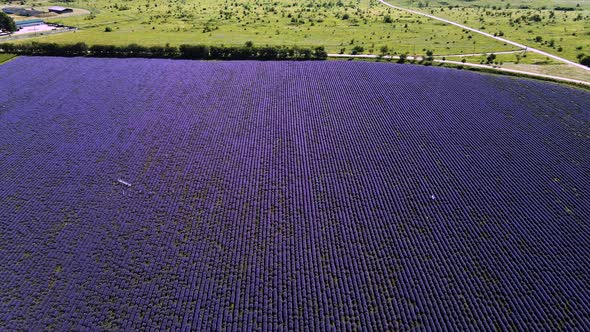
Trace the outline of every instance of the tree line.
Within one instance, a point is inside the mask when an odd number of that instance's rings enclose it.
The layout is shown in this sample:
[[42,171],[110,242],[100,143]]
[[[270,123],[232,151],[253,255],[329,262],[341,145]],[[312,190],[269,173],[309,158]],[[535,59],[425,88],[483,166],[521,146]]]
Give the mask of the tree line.
[[20,55],[51,56],[65,56],[69,57],[76,56],[103,57],[134,58],[165,58],[198,59],[245,60],[251,59],[256,60],[322,60],[328,58],[324,47],[307,48],[282,46],[254,46],[250,41],[243,46],[222,46],[188,45],[184,44],[177,47],[168,45],[164,46],[143,46],[136,44],[132,44],[124,46],[106,45],[95,45],[89,46],[82,42],[74,44],[64,44],[34,42],[25,44],[18,44],[4,43],[0,44],[0,53],[8,53]]

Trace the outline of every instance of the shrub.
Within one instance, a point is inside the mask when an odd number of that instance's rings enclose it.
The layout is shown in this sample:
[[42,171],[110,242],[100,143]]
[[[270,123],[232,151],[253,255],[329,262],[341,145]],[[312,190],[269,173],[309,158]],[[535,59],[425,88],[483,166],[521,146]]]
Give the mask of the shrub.
[[360,46],[357,45],[352,48],[351,54],[356,55],[356,54],[360,54],[364,52],[364,47]]
[[184,44],[179,46],[180,57],[188,59],[204,59],[208,58],[209,54],[209,49],[207,46],[203,45],[188,45]]

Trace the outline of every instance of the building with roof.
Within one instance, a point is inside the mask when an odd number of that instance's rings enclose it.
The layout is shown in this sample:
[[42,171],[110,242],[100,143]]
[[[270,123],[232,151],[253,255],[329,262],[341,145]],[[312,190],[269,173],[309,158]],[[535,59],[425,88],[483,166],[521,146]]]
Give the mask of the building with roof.
[[20,29],[25,27],[29,27],[41,25],[44,25],[45,23],[43,20],[39,19],[31,19],[29,20],[15,21],[15,23],[17,27],[17,29]]
[[49,12],[53,12],[59,14],[69,13],[73,12],[73,9],[59,6],[53,6],[48,8]]
[[2,11],[7,14],[30,17],[31,16],[36,16],[42,14],[43,14],[43,12],[33,9],[29,9],[17,7],[4,7],[6,8],[2,8]]

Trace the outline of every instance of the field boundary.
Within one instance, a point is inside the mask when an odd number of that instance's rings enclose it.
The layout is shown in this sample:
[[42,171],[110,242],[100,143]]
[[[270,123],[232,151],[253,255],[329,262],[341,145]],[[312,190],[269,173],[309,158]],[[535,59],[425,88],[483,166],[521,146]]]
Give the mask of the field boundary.
[[526,50],[532,52],[555,59],[556,60],[590,71],[590,67],[587,67],[583,65],[552,54],[538,49],[503,38],[499,37],[483,31],[460,24],[456,22],[452,21],[422,12],[406,8],[397,6],[383,0],[377,0],[385,5],[395,9],[408,12],[414,14],[423,16],[465,29],[497,40]]
[[3,53],[5,54],[0,54],[0,65],[1,65],[10,61],[16,58],[18,56],[14,54],[7,54]]
[[54,56],[77,57],[75,56],[126,58],[157,58],[219,60],[323,60],[327,59],[327,53],[322,45],[312,49],[307,48],[280,46],[255,46],[251,44],[239,47],[223,46],[192,45],[184,44],[177,47],[168,45],[147,47],[135,44],[130,44],[125,46],[105,45],[95,45],[89,46],[82,42],[74,44],[65,44],[32,42],[27,44],[0,43],[0,54],[9,54],[39,56]]
[[[442,65],[450,65],[453,67],[469,67],[470,70],[475,70],[513,76],[526,77],[562,83],[568,83],[590,89],[590,82],[574,79],[556,76],[548,75],[517,70],[488,65],[468,63],[447,60],[433,59],[432,62]],[[359,54],[355,55],[349,54],[328,54],[328,58],[340,58],[378,60],[378,59],[395,60],[399,60],[400,56],[365,54]],[[424,61],[423,57],[406,56],[406,61]]]

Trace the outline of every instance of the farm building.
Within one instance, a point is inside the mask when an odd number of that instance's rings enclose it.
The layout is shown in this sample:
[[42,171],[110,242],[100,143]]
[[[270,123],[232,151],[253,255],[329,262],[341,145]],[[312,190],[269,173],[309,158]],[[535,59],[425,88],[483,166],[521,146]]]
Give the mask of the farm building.
[[59,14],[69,13],[73,12],[73,9],[69,8],[67,8],[59,6],[48,7],[49,12],[53,12]]
[[3,13],[21,16],[28,16],[26,17],[32,16],[36,16],[43,13],[43,12],[33,9],[28,9],[16,7],[7,7],[2,9]]
[[39,19],[31,19],[29,20],[15,21],[15,23],[17,27],[17,29],[20,29],[25,27],[29,27],[41,25],[44,25],[45,23],[43,20]]

